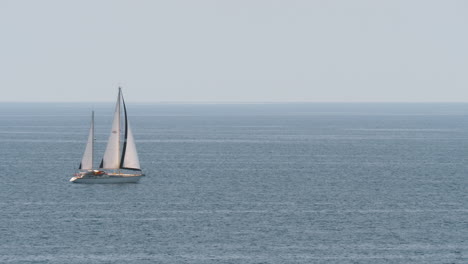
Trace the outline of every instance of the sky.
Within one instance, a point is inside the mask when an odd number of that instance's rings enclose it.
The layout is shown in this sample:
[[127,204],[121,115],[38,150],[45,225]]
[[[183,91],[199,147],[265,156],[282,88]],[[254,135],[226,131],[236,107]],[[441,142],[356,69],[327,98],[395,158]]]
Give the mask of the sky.
[[127,102],[431,102],[468,102],[468,1],[460,0],[256,0],[173,0],[169,1],[147,0],[0,0],[0,102],[93,102],[114,101],[118,85],[122,86]]

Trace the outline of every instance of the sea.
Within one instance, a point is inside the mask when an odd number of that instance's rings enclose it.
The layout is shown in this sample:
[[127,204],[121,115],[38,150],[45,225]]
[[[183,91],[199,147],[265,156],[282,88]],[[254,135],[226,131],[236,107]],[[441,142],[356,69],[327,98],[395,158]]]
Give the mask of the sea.
[[80,162],[87,138],[92,108],[96,116],[96,165],[102,155],[110,131],[113,103],[0,103],[0,263],[158,263],[231,264],[343,263],[384,264],[388,263],[453,264],[468,264],[468,103],[295,103],[207,104],[163,103],[146,104],[127,102],[128,113],[145,177],[137,184],[76,184],[69,182]]

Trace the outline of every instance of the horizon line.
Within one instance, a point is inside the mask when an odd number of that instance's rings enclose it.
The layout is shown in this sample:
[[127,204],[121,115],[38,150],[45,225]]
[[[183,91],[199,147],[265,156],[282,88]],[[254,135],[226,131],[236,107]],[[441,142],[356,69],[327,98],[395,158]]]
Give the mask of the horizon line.
[[[363,104],[370,103],[380,103],[384,104],[389,103],[389,104],[396,103],[420,104],[435,103],[468,103],[468,101],[133,101],[132,104],[290,104],[313,103],[331,103],[329,104],[338,103]],[[79,103],[77,104],[86,103],[116,103],[113,101],[0,101],[0,103],[40,103],[38,104],[47,103]]]

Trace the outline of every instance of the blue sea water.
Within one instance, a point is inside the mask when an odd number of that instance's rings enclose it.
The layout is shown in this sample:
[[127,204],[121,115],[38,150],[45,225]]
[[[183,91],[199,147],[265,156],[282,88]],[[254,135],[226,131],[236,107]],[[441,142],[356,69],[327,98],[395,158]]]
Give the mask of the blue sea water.
[[[68,182],[79,163],[86,141],[90,118],[91,104],[45,104],[1,103],[0,112],[0,263],[346,263],[435,263],[468,263],[468,104],[191,104],[127,104],[143,170],[148,175],[137,184],[82,185]],[[102,155],[110,128],[113,104],[95,104],[97,152]]]

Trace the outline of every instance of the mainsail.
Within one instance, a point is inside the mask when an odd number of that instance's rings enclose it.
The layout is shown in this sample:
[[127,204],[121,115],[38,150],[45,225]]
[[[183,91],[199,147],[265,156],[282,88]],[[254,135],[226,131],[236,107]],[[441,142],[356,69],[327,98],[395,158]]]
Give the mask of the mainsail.
[[[119,92],[114,114],[114,116],[111,133],[107,145],[100,167],[104,169],[125,169],[140,170],[140,166],[137,153],[134,139],[128,121],[126,108],[121,89],[119,86]],[[124,109],[124,137],[121,156],[120,153],[120,134],[121,117],[120,119],[121,111],[121,102]]]
[[89,131],[88,139],[86,147],[80,165],[79,169],[84,170],[90,170],[93,168],[94,144],[94,110],[92,113],[91,123]]
[[102,160],[99,168],[110,169],[120,169],[120,159],[119,155],[120,149],[120,106],[121,90],[119,87],[119,91],[114,113],[114,115],[111,132],[108,141],[106,149]]

